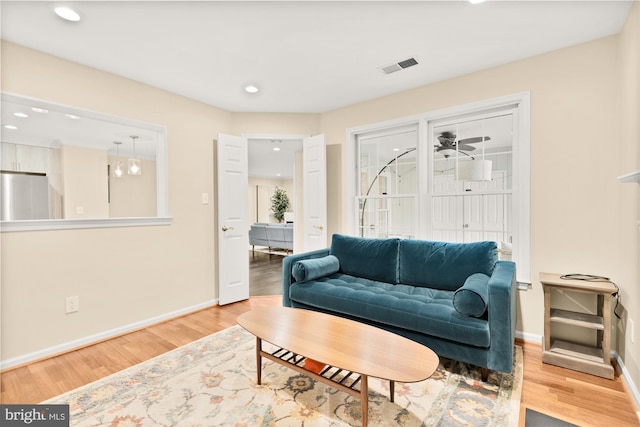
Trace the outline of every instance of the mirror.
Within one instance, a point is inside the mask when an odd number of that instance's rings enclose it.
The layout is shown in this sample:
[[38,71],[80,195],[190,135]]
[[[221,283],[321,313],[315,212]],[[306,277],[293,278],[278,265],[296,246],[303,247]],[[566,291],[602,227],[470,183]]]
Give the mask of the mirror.
[[2,93],[2,117],[0,165],[0,207],[2,231],[11,231],[15,229],[52,228],[67,228],[71,222],[74,228],[88,226],[144,225],[148,222],[158,224],[157,218],[167,218],[166,128],[160,126],[62,105],[14,94]]

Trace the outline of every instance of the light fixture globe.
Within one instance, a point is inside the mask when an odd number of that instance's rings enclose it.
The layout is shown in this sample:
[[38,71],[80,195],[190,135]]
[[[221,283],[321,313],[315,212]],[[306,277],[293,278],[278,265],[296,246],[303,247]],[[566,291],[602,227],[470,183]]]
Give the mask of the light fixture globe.
[[122,164],[120,160],[119,151],[119,146],[123,143],[119,141],[115,141],[113,142],[116,146],[116,164],[112,174],[114,178],[122,178],[123,174]]
[[141,160],[136,158],[135,142],[138,136],[132,135],[131,137],[133,141],[133,156],[128,159],[128,175],[140,176],[142,173]]

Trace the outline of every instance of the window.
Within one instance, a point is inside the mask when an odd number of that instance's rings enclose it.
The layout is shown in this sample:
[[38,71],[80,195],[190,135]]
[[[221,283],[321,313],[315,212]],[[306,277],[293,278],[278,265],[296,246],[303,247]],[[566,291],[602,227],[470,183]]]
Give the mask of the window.
[[358,208],[358,236],[384,238],[389,237],[416,238],[418,181],[417,176],[417,159],[416,152],[418,140],[417,125],[413,125],[377,132],[366,133],[357,136],[358,168],[357,202]]
[[514,260],[518,265],[517,279],[522,288],[530,284],[530,165],[529,132],[530,109],[528,92],[512,95],[396,120],[348,129],[347,164],[355,165],[353,174],[348,174],[347,226],[352,234],[367,237],[398,237],[460,242],[490,240],[498,242],[500,259]]
[[431,207],[431,219],[427,233],[434,240],[461,242],[492,240],[498,243],[502,259],[511,259],[513,238],[512,221],[513,165],[513,111],[508,110],[460,119],[433,121],[430,126],[430,138],[434,143],[434,152],[430,163],[431,179],[428,195]]

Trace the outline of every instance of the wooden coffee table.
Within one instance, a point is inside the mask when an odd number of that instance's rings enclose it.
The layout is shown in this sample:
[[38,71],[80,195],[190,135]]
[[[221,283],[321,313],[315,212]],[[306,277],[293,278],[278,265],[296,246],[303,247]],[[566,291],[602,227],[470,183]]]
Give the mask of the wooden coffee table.
[[[390,401],[394,401],[394,385],[395,381],[408,383],[421,381],[430,377],[438,367],[439,360],[437,355],[427,347],[395,334],[372,326],[335,316],[307,310],[283,307],[260,307],[238,316],[238,323],[256,337],[257,383],[261,385],[262,357],[293,369],[361,399],[362,426],[367,426],[368,408],[368,376],[390,380]],[[318,373],[304,369],[304,362],[308,358],[328,365]],[[263,339],[279,348],[272,352],[263,351]]]

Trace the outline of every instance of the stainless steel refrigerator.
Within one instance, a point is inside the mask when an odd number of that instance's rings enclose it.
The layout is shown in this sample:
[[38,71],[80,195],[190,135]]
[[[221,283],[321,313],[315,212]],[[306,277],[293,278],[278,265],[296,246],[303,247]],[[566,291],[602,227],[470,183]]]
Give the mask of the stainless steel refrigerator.
[[0,174],[1,221],[45,219],[49,219],[49,188],[48,177],[44,174],[9,172],[2,171]]

